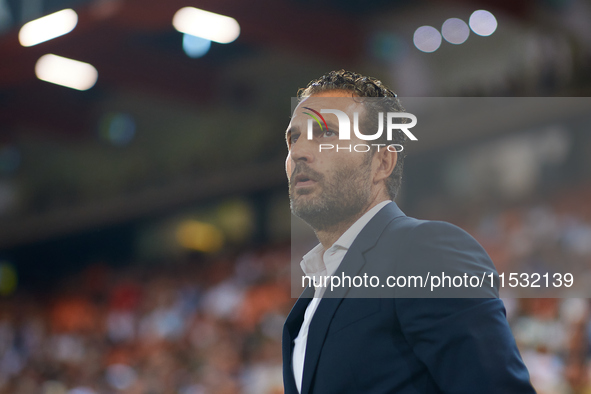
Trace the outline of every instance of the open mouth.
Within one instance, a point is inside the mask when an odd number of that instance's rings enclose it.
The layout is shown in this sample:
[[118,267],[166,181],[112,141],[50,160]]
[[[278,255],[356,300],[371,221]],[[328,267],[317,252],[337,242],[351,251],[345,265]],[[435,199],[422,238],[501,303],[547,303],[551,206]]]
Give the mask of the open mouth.
[[307,175],[303,174],[298,174],[294,179],[294,183],[295,187],[303,187],[310,186],[316,183],[316,180],[313,179]]

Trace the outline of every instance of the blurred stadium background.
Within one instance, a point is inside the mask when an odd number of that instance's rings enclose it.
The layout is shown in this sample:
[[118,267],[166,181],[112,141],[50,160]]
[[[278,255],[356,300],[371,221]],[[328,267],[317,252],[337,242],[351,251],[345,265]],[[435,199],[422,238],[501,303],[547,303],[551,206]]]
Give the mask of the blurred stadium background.
[[[0,394],[100,394],[104,393],[171,394],[282,393],[280,336],[283,322],[295,300],[290,297],[290,221],[284,165],[286,150],[283,133],[289,120],[290,99],[301,86],[328,71],[343,68],[378,77],[404,97],[585,97],[591,94],[591,2],[587,0],[510,1],[262,0],[0,0]],[[452,221],[476,236],[499,266],[519,263],[532,266],[574,260],[591,263],[591,111],[572,122],[541,130],[528,123],[483,134],[459,128],[453,138],[432,138],[410,150],[399,204],[409,216]],[[505,299],[508,318],[539,393],[591,393],[591,329],[588,299]],[[177,14],[183,7],[193,7],[233,18],[216,18],[190,10]],[[36,24],[25,23],[70,8]],[[59,63],[64,58],[86,63]],[[62,36],[47,40],[49,32]]]

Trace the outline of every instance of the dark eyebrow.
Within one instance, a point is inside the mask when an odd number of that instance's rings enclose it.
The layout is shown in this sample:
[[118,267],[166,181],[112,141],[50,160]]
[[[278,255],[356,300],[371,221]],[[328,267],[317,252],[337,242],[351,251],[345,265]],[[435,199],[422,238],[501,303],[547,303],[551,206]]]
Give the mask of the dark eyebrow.
[[[291,138],[292,130],[298,132],[300,127],[296,126],[290,126],[292,127],[288,127],[285,134],[285,138],[289,146]],[[327,123],[328,128],[332,130],[338,130],[338,126],[333,122],[329,121]]]
[[292,126],[287,128],[285,136],[285,139],[288,146],[289,148],[291,145],[291,138],[292,130],[294,131],[298,129],[298,127],[296,127]]
[[293,127],[288,127],[285,134],[285,139],[288,141],[291,135]]
[[329,129],[338,130],[338,126],[334,123],[330,121],[327,121],[327,125]]

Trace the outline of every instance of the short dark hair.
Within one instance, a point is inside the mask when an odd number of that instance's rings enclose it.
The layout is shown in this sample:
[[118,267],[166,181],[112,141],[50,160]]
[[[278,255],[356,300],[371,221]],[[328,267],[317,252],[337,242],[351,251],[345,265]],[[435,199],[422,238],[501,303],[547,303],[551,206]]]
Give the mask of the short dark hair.
[[[332,71],[315,80],[311,81],[306,88],[299,89],[298,98],[302,99],[323,92],[338,90],[350,91],[358,97],[383,98],[379,100],[367,100],[366,105],[366,114],[364,123],[368,130],[378,130],[378,113],[397,112],[405,112],[395,92],[384,85],[380,80],[342,69],[338,71]],[[386,183],[390,198],[394,200],[401,185],[405,155],[403,151],[398,153],[397,163]],[[392,135],[393,140],[388,142],[386,132],[375,142],[387,144],[398,144],[404,148],[407,136],[399,130]],[[406,119],[400,119],[400,123],[406,123]],[[372,148],[372,155],[377,151]]]

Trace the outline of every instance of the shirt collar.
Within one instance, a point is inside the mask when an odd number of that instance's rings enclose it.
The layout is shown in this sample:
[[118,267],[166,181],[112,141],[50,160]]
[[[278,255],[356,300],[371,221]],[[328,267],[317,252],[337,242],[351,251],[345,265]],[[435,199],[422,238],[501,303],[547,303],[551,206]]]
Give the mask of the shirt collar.
[[336,246],[344,248],[348,250],[352,244],[355,239],[361,231],[367,224],[375,215],[380,210],[386,205],[393,201],[389,200],[386,200],[379,203],[375,206],[369,210],[361,217],[348,229],[342,235],[335,243],[333,246]]
[[[329,250],[339,248],[347,251],[350,247],[355,239],[361,231],[374,216],[386,205],[393,201],[389,200],[386,200],[379,203],[364,214],[350,227],[340,237]],[[323,245],[319,243],[311,250],[307,254],[303,256],[303,260],[300,264],[302,269],[306,275],[320,274],[327,269],[323,258],[325,251]]]

